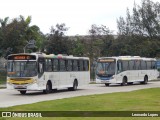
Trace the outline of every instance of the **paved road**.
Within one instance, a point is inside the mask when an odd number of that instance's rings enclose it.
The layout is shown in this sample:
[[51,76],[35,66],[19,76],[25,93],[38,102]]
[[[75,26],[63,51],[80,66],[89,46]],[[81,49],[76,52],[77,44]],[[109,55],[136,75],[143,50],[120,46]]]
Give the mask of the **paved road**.
[[58,99],[67,98],[78,96],[80,96],[96,94],[108,93],[119,92],[131,91],[141,89],[149,88],[160,87],[160,81],[153,81],[155,82],[150,82],[146,85],[135,84],[133,85],[126,86],[114,85],[107,87],[103,84],[90,84],[84,87],[79,87],[77,91],[68,91],[67,89],[61,90],[57,90],[59,91],[48,94],[44,94],[40,91],[31,92],[27,92],[26,95],[22,95],[17,91],[4,89],[0,89],[0,107],[6,107],[18,105],[25,104],[33,103],[43,101],[50,100],[54,100]]

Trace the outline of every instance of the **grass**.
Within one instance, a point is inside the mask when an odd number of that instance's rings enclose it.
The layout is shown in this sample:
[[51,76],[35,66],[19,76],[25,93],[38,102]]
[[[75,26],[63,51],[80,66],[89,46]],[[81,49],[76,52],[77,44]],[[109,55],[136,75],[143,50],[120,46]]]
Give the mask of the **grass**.
[[0,110],[5,110],[22,111],[26,110],[45,111],[91,111],[89,110],[96,111],[141,111],[146,110],[151,111],[155,111],[160,110],[160,96],[159,94],[160,88],[149,88],[151,89],[146,89],[129,92],[112,93],[108,94],[94,95],[84,96],[71,98],[67,98],[58,100],[56,100],[41,102],[30,104],[25,105],[21,105],[13,107],[4,108],[0,108]]
[[1,76],[0,77],[0,84],[5,84],[6,82],[6,78]]
[[0,84],[5,84],[6,82],[6,71],[0,70]]
[[[108,94],[94,95],[85,96],[56,100],[41,102],[36,103],[32,104],[22,105],[12,107],[4,108],[0,108],[0,111],[160,111],[160,96],[159,94],[160,88],[149,88],[151,89],[146,89],[129,92],[112,93]],[[64,118],[60,118],[59,116],[58,120],[70,120],[74,119],[75,120],[75,118],[69,118],[71,117]],[[124,117],[126,118],[119,118],[111,117],[110,119],[114,120],[119,120],[123,119],[124,120],[128,118]],[[97,120],[100,118],[91,118],[90,119],[89,117],[84,119],[88,120]],[[139,117],[138,119],[143,120],[149,120],[149,118],[145,118]],[[137,120],[137,118],[138,117],[130,117],[129,119],[133,120]],[[101,117],[102,120],[105,119],[103,120],[109,119],[109,118],[110,117],[105,118]],[[82,118],[76,117],[76,119],[80,119]],[[50,118],[45,118],[45,120],[48,119],[52,119]],[[12,119],[14,120],[14,118],[10,118]],[[40,120],[39,117],[38,120]],[[157,118],[152,118],[155,119]],[[7,119],[2,119],[5,120]]]
[[7,88],[3,86],[1,86],[1,85],[6,84],[6,78],[1,76],[0,75],[0,89]]
[[94,81],[90,81],[89,85],[90,84],[98,84]]
[[0,79],[0,84],[5,84],[6,82],[6,80],[4,80]]

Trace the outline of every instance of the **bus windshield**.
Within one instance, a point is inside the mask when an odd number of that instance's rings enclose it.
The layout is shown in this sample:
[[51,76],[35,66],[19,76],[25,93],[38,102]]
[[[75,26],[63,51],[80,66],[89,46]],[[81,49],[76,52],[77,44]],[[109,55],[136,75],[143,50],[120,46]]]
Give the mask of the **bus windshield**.
[[37,75],[36,62],[37,61],[10,61],[9,63],[8,61],[7,70],[8,77],[32,77]]
[[112,61],[101,62],[101,61],[97,63],[96,74],[99,76],[111,76],[115,74],[115,64],[116,64],[114,60]]

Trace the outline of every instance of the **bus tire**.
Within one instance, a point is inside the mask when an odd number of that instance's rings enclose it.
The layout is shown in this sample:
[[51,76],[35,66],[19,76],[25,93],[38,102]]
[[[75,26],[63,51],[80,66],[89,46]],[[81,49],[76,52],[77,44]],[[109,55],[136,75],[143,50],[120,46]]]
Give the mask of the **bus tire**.
[[126,76],[124,77],[123,78],[121,85],[121,86],[125,86],[127,83],[127,77]]
[[47,94],[51,92],[52,90],[52,85],[50,81],[48,81],[46,85],[46,89],[44,90],[43,91],[44,94]]
[[23,95],[26,94],[26,91],[21,91],[19,92]]
[[145,76],[144,79],[143,83],[142,81],[141,84],[147,84],[148,82],[148,76]]
[[109,83],[105,83],[105,86],[109,86]]
[[77,90],[78,85],[78,81],[76,80],[74,80],[73,85],[73,87],[68,88],[68,90],[73,91]]

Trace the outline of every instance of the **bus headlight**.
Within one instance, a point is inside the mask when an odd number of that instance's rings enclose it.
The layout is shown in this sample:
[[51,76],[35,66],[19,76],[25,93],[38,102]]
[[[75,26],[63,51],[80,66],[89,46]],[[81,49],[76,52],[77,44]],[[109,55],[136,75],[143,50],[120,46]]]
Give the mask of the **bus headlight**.
[[7,84],[11,84],[10,79],[7,79]]
[[35,79],[34,78],[33,83],[37,83],[37,79]]

